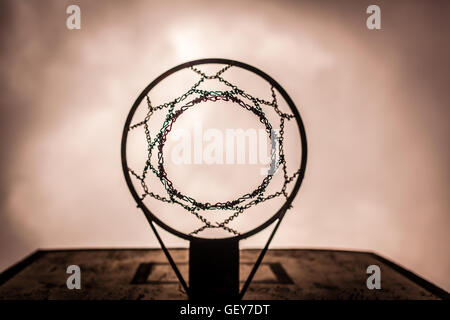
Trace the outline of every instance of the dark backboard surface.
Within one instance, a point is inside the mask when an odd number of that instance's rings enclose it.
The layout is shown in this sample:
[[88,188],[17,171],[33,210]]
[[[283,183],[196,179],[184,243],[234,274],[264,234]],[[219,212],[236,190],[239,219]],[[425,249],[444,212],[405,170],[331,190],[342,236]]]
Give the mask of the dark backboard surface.
[[[157,249],[84,249],[79,250],[40,250],[4,272],[0,276],[0,299],[125,299],[129,300],[150,299],[186,299],[187,297],[161,250]],[[252,283],[246,293],[243,299],[271,299],[276,300],[301,299],[448,299],[448,293],[425,280],[395,264],[373,253],[330,250],[282,249],[268,251]],[[242,286],[259,252],[252,250],[240,250],[240,281]],[[366,270],[369,265],[378,265],[381,269],[381,289],[368,290],[366,283],[368,276]],[[81,270],[81,289],[68,290],[66,280],[71,275],[66,273],[66,268],[70,265],[78,265]],[[188,249],[172,249],[170,250],[184,277],[188,280]]]

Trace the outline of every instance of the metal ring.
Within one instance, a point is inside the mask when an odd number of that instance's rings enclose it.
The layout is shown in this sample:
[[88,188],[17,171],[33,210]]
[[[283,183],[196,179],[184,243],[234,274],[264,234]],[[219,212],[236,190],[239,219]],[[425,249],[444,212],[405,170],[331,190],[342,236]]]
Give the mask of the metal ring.
[[214,58],[190,61],[176,66],[162,74],[149,84],[136,99],[129,112],[124,126],[121,143],[121,156],[122,168],[127,185],[133,197],[138,205],[143,211],[147,219],[154,222],[163,229],[181,238],[191,241],[195,239],[204,239],[183,233],[165,224],[146,207],[134,187],[128,168],[126,153],[127,141],[129,129],[132,119],[137,109],[142,101],[153,88],[164,79],[174,73],[180,70],[198,65],[207,64],[227,64],[238,67],[257,74],[273,86],[282,96],[287,103],[296,120],[300,136],[302,149],[301,156],[300,173],[292,190],[285,203],[273,216],[257,227],[242,234],[232,237],[220,239],[232,239],[241,240],[249,237],[265,229],[281,216],[291,205],[301,185],[303,180],[307,162],[307,142],[305,128],[301,116],[292,100],[281,85],[268,75],[262,71],[254,67],[244,63],[228,59]]

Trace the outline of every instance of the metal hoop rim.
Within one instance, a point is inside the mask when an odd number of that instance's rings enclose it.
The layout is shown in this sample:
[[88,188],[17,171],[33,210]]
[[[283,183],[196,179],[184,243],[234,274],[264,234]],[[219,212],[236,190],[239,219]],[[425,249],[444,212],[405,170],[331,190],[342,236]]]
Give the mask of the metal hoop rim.
[[126,152],[128,134],[130,125],[134,115],[141,102],[154,87],[164,79],[176,72],[186,68],[204,64],[227,64],[238,67],[257,74],[273,86],[282,96],[287,103],[293,114],[297,123],[300,135],[302,152],[301,153],[300,173],[297,177],[296,182],[291,192],[283,206],[271,217],[263,223],[255,228],[237,236],[219,239],[233,239],[240,240],[245,239],[261,231],[266,228],[283,215],[285,211],[289,209],[301,185],[303,180],[307,162],[307,141],[305,129],[302,119],[299,112],[294,103],[282,86],[271,77],[264,72],[250,65],[234,60],[219,58],[209,58],[190,61],[171,68],[152,81],[140,94],[133,104],[128,114],[123,130],[121,142],[121,156],[122,168],[127,185],[134,199],[143,212],[149,222],[153,221],[160,227],[172,234],[186,240],[190,241],[196,239],[204,239],[206,238],[197,237],[183,233],[167,225],[151,212],[142,201],[134,187],[129,173]]

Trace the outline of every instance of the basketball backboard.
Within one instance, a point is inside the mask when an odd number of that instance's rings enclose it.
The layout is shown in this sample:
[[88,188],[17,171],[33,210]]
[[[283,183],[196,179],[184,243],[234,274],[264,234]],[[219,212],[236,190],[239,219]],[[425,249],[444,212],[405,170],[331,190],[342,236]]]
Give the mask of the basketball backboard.
[[[0,276],[0,299],[24,299],[41,300],[46,299],[133,300],[188,299],[162,251],[158,249],[79,249],[77,250],[39,250],[4,272]],[[296,249],[273,249],[268,251],[249,288],[244,296],[244,300],[337,299],[341,300],[354,299],[384,299],[388,300],[423,299],[427,300],[448,299],[448,293],[400,266],[374,253],[349,251]],[[241,288],[260,250],[245,249],[240,251],[240,278]],[[78,265],[81,270],[81,290],[68,290],[66,283],[68,276],[66,270],[69,265]],[[381,270],[381,289],[369,290],[365,282],[369,276],[366,272],[368,265],[378,265]],[[183,277],[188,278],[188,249],[170,249]]]

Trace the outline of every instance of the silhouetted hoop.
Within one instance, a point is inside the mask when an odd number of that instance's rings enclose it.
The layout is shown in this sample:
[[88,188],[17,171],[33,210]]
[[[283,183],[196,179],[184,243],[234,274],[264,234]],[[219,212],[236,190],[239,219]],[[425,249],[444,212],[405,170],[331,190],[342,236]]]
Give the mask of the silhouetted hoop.
[[121,154],[122,168],[127,185],[134,199],[145,215],[149,222],[153,221],[160,227],[176,236],[190,241],[203,238],[183,233],[167,225],[151,212],[143,202],[134,187],[128,168],[126,149],[129,129],[134,115],[141,102],[145,99],[148,93],[160,82],[172,74],[180,70],[198,65],[209,64],[221,64],[230,65],[241,68],[254,73],[258,75],[274,87],[281,95],[288,105],[295,118],[298,127],[301,143],[301,149],[299,175],[297,176],[295,184],[284,205],[270,218],[263,223],[251,230],[239,235],[222,239],[234,239],[238,241],[252,236],[266,228],[283,215],[286,210],[290,207],[302,183],[306,169],[307,159],[307,143],[306,134],[303,122],[299,112],[292,100],[280,84],[271,77],[262,71],[254,67],[244,63],[228,59],[214,58],[190,61],[179,65],[167,71],[158,77],[145,88],[135,101],[129,112],[124,126],[121,143]]

